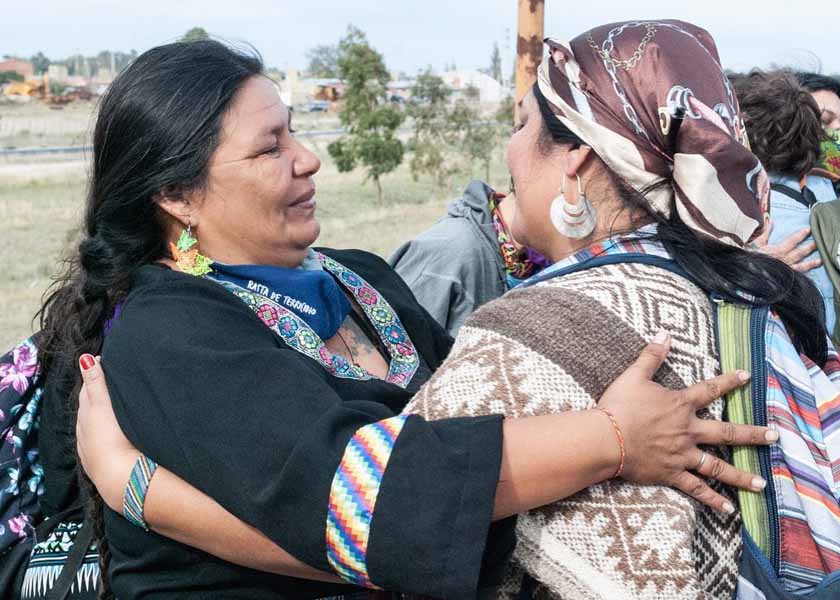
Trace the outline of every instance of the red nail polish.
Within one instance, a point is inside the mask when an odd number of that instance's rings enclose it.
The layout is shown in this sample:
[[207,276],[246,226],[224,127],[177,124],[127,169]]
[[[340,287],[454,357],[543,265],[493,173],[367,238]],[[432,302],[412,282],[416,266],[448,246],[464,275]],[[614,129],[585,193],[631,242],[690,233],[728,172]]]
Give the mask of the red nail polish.
[[95,365],[95,360],[93,356],[89,354],[84,354],[80,356],[79,362],[80,366],[83,371],[87,371]]

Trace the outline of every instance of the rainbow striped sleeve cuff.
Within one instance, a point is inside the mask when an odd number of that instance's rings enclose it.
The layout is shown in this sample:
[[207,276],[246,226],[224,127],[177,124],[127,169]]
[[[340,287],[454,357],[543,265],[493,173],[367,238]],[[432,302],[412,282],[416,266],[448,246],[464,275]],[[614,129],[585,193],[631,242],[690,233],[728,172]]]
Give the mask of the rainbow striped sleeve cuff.
[[326,535],[327,557],[330,564],[341,577],[351,584],[371,588],[376,588],[369,578],[367,567],[367,554],[371,524],[382,479],[397,439],[408,416],[399,415],[360,428],[348,443],[331,485],[327,518]]

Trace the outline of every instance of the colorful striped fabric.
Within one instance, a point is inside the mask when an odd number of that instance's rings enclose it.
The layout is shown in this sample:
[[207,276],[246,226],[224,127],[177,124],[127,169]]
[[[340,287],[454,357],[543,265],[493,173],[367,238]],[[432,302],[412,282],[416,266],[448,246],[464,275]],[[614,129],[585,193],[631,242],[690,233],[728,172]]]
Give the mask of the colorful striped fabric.
[[655,223],[640,228],[633,233],[631,237],[615,237],[593,245],[570,256],[548,267],[539,273],[536,277],[541,278],[548,278],[555,272],[568,267],[573,264],[581,263],[598,256],[633,253],[641,253],[671,259],[670,255],[661,244],[643,239],[647,236],[655,234],[657,230]]
[[[728,418],[735,422],[752,423],[755,409],[766,410],[768,426],[780,431],[780,441],[769,450],[774,509],[769,511],[766,495],[744,492],[739,494],[739,502],[746,527],[755,543],[766,554],[773,545],[779,550],[772,566],[785,591],[804,593],[815,588],[827,575],[840,571],[840,358],[829,340],[829,360],[822,370],[807,358],[798,354],[780,318],[770,310],[764,331],[766,378],[766,399],[763,407],[755,407],[747,391],[727,396]],[[576,262],[582,262],[596,256],[606,254],[640,253],[669,258],[668,252],[660,243],[643,239],[656,232],[655,224],[641,228],[630,237],[609,239],[589,252],[575,255]],[[749,308],[724,302],[729,326],[740,331],[749,331]],[[760,472],[755,448],[735,448],[732,459],[737,467],[756,473]],[[721,344],[722,369],[730,369],[735,366],[727,363],[727,348]],[[739,335],[734,340],[741,350],[750,344]],[[551,266],[536,277],[551,271]]]
[[145,521],[143,512],[146,493],[152,477],[158,464],[142,454],[137,460],[132,471],[124,493],[123,515],[131,523],[148,531],[148,527]]
[[840,570],[840,393],[840,364],[836,350],[830,346],[828,362],[823,370],[797,353],[780,319],[771,312],[765,332],[767,375],[767,405],[768,425],[780,431],[780,441],[771,448],[771,461],[779,519],[780,578],[787,591],[806,591],[820,582],[827,574]]
[[327,560],[340,577],[355,585],[376,589],[369,576],[367,566],[367,556],[371,524],[381,483],[396,441],[408,416],[400,415],[361,427],[348,443],[331,485],[326,529]]

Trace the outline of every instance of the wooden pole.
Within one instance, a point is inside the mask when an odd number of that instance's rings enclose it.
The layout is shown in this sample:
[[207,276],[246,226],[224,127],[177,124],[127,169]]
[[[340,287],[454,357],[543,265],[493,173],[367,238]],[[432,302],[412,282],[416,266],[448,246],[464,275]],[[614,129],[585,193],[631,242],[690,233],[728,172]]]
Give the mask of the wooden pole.
[[515,77],[516,88],[515,97],[515,122],[519,123],[519,104],[536,80],[537,70],[542,58],[544,33],[544,0],[518,0],[518,22],[517,53]]

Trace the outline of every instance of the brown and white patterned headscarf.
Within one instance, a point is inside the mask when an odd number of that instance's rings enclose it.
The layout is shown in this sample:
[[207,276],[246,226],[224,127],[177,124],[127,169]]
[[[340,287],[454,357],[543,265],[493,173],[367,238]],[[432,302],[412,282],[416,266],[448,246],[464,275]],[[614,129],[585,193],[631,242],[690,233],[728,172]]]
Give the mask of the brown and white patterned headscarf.
[[566,43],[547,37],[549,56],[538,70],[538,86],[561,122],[593,149],[608,167],[638,191],[665,177],[674,183],[646,195],[653,208],[667,217],[674,205],[683,221],[691,228],[732,245],[741,246],[760,233],[769,198],[769,179],[757,158],[751,152],[735,95],[721,67],[715,43],[706,31],[691,24],[674,20],[624,22],[597,27]]

